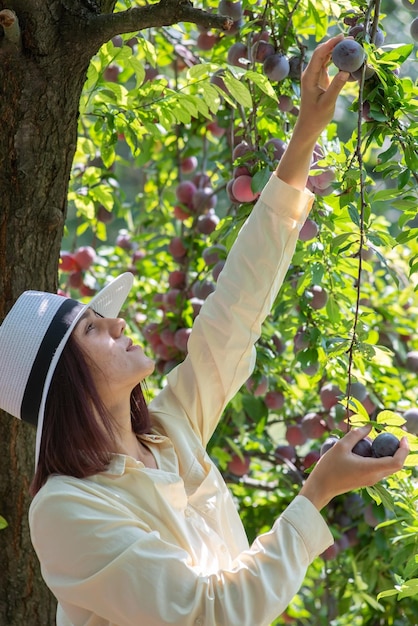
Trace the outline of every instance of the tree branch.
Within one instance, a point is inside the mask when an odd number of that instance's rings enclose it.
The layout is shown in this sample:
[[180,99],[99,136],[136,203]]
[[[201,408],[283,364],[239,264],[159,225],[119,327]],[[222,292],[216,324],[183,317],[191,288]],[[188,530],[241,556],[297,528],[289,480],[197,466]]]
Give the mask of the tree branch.
[[0,11],[0,24],[3,28],[5,37],[5,39],[16,46],[17,48],[21,48],[21,32],[19,23],[18,18],[15,12],[9,9],[4,9]]
[[149,28],[167,26],[181,22],[191,22],[208,29],[212,28],[227,31],[233,26],[233,20],[228,17],[209,13],[200,9],[195,9],[188,0],[161,0],[158,4],[149,5],[142,7],[137,7],[121,12],[91,16],[87,25],[88,32],[91,38],[101,45],[115,36],[126,33],[132,33]]

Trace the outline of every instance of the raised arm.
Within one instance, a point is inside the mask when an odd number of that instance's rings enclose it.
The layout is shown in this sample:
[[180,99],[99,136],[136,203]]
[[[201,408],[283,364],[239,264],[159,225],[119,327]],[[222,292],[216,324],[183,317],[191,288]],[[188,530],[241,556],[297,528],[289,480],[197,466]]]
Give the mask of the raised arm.
[[203,445],[207,443],[226,405],[250,375],[255,363],[255,343],[260,336],[262,323],[269,313],[283,281],[294,253],[299,231],[306,219],[314,197],[304,190],[315,144],[320,134],[332,117],[336,99],[348,75],[340,74],[330,82],[326,68],[332,50],[342,37],[336,37],[316,48],[302,78],[302,98],[300,114],[293,136],[277,170],[272,176],[230,250],[225,266],[218,279],[216,291],[207,299],[195,323],[188,345],[188,356],[184,362],[169,374],[167,387],[153,405],[162,414],[167,398],[172,407],[174,395],[200,435]]
[[343,39],[344,35],[339,35],[318,46],[313,54],[308,66],[302,75],[301,88],[302,97],[299,115],[289,144],[276,170],[276,175],[286,183],[301,191],[305,189],[306,183],[310,168],[313,150],[320,134],[331,120],[333,116],[337,97],[349,77],[349,73],[339,71],[331,81],[327,69],[331,57],[331,53],[336,44]]

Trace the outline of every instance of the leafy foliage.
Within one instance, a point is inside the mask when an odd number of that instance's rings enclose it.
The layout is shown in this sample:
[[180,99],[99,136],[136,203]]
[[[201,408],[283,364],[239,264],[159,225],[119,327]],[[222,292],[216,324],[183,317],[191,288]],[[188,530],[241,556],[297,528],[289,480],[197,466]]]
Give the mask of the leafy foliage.
[[[300,90],[297,70],[280,82],[271,82],[263,72],[263,64],[250,58],[256,35],[267,33],[270,44],[303,66],[318,40],[349,28],[344,19],[378,20],[388,39],[379,49],[369,40],[363,41],[373,76],[348,83],[335,118],[321,138],[309,183],[316,196],[311,218],[318,228],[314,237],[300,237],[289,273],[257,345],[257,365],[252,377],[229,405],[209,449],[230,483],[250,538],[270,527],[273,520],[298,491],[326,436],[371,419],[374,437],[381,430],[408,436],[411,452],[406,469],[377,487],[335,499],[325,513],[337,541],[333,549],[311,565],[302,589],[276,624],[409,625],[417,614],[417,431],[406,434],[404,412],[417,406],[418,337],[417,92],[413,45],[403,33],[410,14],[403,4],[388,3],[387,16],[376,14],[379,4],[331,2],[259,3],[243,2],[243,15],[230,34],[200,32],[191,24],[120,36],[104,45],[90,66],[82,99],[78,145],[69,198],[71,207],[62,248],[76,258],[80,247],[91,246],[96,258],[87,268],[62,264],[61,289],[78,297],[90,296],[108,277],[130,269],[137,279],[128,309],[130,333],[141,336],[157,360],[157,373],[149,391],[152,396],[169,370],[185,356],[187,333],[203,300],[215,287],[217,274],[242,222],[250,212],[254,202],[237,202],[230,188],[239,168],[251,177],[251,192],[259,193],[278,160],[276,141],[287,143],[297,118]],[[249,59],[227,64],[228,52],[234,42],[245,42]],[[234,455],[251,459],[248,473],[234,476],[230,462]],[[178,191],[181,182],[190,181],[198,194],[186,200]],[[332,402],[324,402],[323,389],[329,383],[339,390]],[[302,435],[299,444],[290,442],[289,425]],[[320,175],[331,173],[330,182],[317,187]],[[288,459],[278,446],[289,446],[294,450]],[[237,156],[233,149],[245,142],[248,149]],[[217,10],[213,0],[204,7]],[[406,41],[395,40],[399,31]]]

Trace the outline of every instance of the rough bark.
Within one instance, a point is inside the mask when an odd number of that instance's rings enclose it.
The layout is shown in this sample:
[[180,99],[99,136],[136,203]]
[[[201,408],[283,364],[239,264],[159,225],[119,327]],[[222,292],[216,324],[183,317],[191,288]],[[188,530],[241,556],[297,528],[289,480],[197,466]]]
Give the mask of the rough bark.
[[[27,288],[55,291],[57,287],[57,271],[61,239],[66,216],[68,183],[76,144],[79,100],[90,59],[103,43],[117,34],[184,21],[228,29],[231,20],[193,9],[191,3],[180,0],[163,0],[158,4],[139,7],[117,14],[113,13],[116,1],[109,0],[0,0],[0,321],[4,317],[20,293]],[[33,470],[34,433],[32,428],[0,412],[0,513],[10,525],[0,533],[0,623],[9,626],[47,626],[54,623],[55,601],[41,580],[38,563],[31,547],[27,523],[28,489]]]

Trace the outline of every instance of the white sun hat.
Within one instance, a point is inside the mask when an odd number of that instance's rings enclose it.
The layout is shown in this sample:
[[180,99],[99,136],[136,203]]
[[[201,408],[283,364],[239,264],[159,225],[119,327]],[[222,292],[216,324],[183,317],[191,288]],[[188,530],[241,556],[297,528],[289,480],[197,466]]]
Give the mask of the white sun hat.
[[25,291],[17,300],[0,326],[0,408],[13,416],[33,424],[36,428],[35,470],[38,462],[45,406],[49,388],[57,364],[69,337],[78,321],[88,307],[103,316],[111,318],[117,317],[133,283],[133,275],[127,271],[110,282],[86,304],[64,296],[41,291]]

